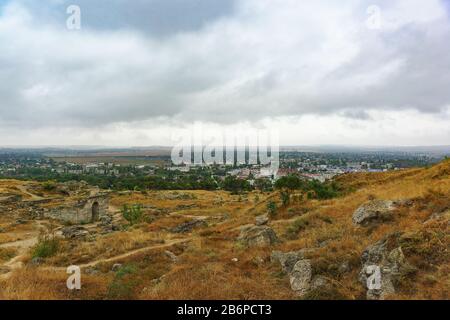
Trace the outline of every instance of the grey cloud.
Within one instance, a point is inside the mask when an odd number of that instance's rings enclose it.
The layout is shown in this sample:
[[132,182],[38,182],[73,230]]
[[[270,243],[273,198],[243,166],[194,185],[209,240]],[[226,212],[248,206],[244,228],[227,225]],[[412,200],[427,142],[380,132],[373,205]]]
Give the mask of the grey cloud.
[[[344,55],[343,61],[331,67],[326,64],[341,52],[335,51],[333,26],[322,32],[322,21],[308,21],[310,13],[286,9],[272,19],[270,9],[259,14],[237,8],[234,12],[229,1],[155,1],[78,1],[89,28],[78,33],[61,30],[55,8],[67,4],[65,0],[49,7],[32,4],[25,2],[38,22],[18,28],[15,35],[2,31],[0,18],[0,112],[0,123],[4,126],[43,127],[52,126],[94,127],[116,123],[160,118],[190,121],[200,120],[227,123],[242,121],[256,121],[266,117],[337,114],[350,118],[370,121],[369,110],[396,110],[409,109],[437,113],[450,105],[450,43],[450,25],[448,19],[421,23],[411,23],[392,30],[370,31],[359,23],[365,13],[356,17],[353,12],[340,18],[356,20],[345,34],[345,43],[356,46],[355,55]],[[40,28],[39,15],[50,18],[45,28]],[[148,9],[159,17],[148,19]],[[332,49],[325,49],[330,41]],[[105,10],[107,2],[112,9]],[[358,7],[363,8],[366,1]]]

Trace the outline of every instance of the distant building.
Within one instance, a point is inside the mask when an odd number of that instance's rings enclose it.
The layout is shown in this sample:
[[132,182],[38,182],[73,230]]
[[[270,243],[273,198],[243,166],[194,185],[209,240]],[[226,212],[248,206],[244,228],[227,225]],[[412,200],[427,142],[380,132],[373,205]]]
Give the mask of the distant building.
[[299,174],[298,170],[289,168],[282,168],[280,169],[279,169],[276,175],[275,179],[279,179],[279,178],[291,175],[297,175]]
[[190,171],[190,167],[188,166],[185,166],[181,167],[168,167],[167,170],[172,171],[188,172]]

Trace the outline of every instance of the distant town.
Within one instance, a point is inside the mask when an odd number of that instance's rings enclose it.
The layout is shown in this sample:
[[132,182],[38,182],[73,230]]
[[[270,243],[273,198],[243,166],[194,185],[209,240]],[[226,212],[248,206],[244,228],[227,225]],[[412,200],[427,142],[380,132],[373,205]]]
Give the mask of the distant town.
[[230,165],[218,164],[208,165],[173,165],[169,153],[146,155],[133,154],[125,151],[117,152],[112,155],[93,151],[86,153],[77,152],[75,156],[72,151],[59,151],[56,155],[46,150],[0,150],[0,178],[47,181],[53,180],[61,182],[73,180],[82,181],[108,189],[126,190],[167,189],[230,189],[230,185],[240,184],[243,190],[258,188],[270,190],[271,186],[279,179],[286,176],[294,175],[307,180],[314,180],[323,183],[338,175],[355,172],[380,172],[432,165],[447,155],[442,154],[438,155],[422,152],[368,151],[322,152],[308,152],[285,150],[279,153],[279,169],[275,171],[269,167],[258,164],[235,163]]

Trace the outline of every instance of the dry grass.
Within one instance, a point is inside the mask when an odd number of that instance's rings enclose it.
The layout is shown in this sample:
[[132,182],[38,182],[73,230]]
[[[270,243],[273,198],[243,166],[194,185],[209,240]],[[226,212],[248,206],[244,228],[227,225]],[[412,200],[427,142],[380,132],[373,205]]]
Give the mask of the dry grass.
[[36,268],[23,268],[16,271],[11,278],[4,282],[0,291],[0,300],[50,300],[73,299],[102,299],[106,294],[109,281],[107,277],[82,275],[82,290],[78,291],[77,290],[71,291],[67,289],[66,283],[68,275],[63,272],[59,272],[43,271]]
[[97,260],[109,258],[123,254],[133,250],[153,245],[164,243],[163,238],[158,234],[144,232],[138,229],[136,229],[129,232],[119,232],[101,237],[96,240],[91,242],[77,241],[65,241],[61,243],[61,248],[58,253],[54,257],[47,259],[46,264],[65,267],[74,264],[84,264],[94,260]]
[[[97,237],[96,242],[64,241],[59,254],[45,261],[45,266],[63,266],[86,263],[98,259],[113,257],[129,251],[176,238],[190,239],[189,244],[174,246],[169,249],[179,257],[179,262],[173,263],[162,249],[121,259],[125,269],[115,274],[110,272],[111,263],[98,266],[101,274],[83,277],[83,291],[71,294],[65,287],[65,273],[40,272],[38,268],[18,269],[11,278],[1,285],[6,289],[0,292],[0,298],[7,299],[239,299],[297,299],[290,288],[288,278],[278,266],[269,262],[270,252],[275,249],[285,251],[314,248],[307,256],[312,260],[314,272],[327,278],[333,285],[332,291],[315,293],[309,298],[365,299],[365,290],[358,281],[361,255],[365,248],[391,233],[398,232],[403,250],[409,262],[417,268],[417,272],[402,283],[393,299],[449,299],[450,286],[449,273],[450,264],[449,249],[450,160],[430,168],[371,174],[353,174],[341,176],[337,180],[349,193],[339,198],[323,201],[294,197],[288,206],[282,208],[278,193],[264,195],[251,193],[240,198],[224,192],[192,191],[157,191],[146,194],[135,192],[114,195],[110,203],[117,208],[125,204],[142,204],[151,220],[127,230]],[[267,212],[267,201],[275,201],[280,209],[269,224],[283,241],[272,248],[243,248],[236,241],[241,226],[253,223],[256,216]],[[397,208],[392,221],[370,228],[355,227],[352,222],[352,212],[370,199],[382,199],[389,200],[410,199],[413,203]],[[171,228],[194,217],[204,217],[209,225],[187,234],[177,235],[170,233]],[[340,267],[345,262],[351,269],[343,273]],[[442,219],[431,220],[437,213]],[[7,183],[0,186],[7,189]]]

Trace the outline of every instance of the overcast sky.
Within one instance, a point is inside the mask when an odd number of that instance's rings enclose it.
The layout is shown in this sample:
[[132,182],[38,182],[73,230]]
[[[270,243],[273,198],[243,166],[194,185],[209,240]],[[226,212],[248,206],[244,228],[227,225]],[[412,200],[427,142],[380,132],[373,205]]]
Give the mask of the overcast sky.
[[[279,131],[282,145],[344,144],[349,145],[450,145],[450,6],[448,0],[348,0],[344,1],[326,0],[92,0],[0,0],[0,145],[102,145],[141,146],[173,144],[171,132],[194,123],[202,123],[205,127],[222,129],[265,128]],[[81,8],[81,30],[68,30],[66,9],[73,3]]]

